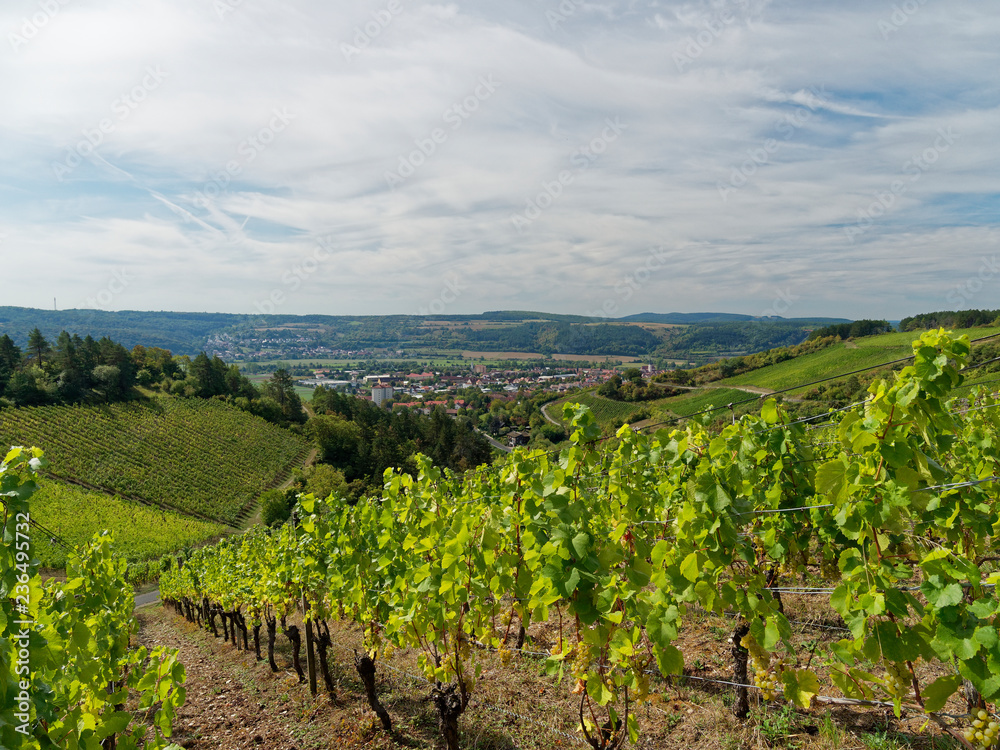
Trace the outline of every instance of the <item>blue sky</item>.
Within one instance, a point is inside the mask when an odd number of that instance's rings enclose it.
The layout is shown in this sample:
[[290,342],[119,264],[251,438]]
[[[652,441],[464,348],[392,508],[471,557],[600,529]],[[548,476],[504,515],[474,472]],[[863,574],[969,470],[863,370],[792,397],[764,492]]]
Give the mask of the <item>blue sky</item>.
[[9,0],[0,11],[0,85],[6,106],[0,122],[0,242],[5,280],[0,305],[124,309],[347,314],[375,314],[529,309],[616,316],[645,311],[721,311],[789,316],[888,317],[956,307],[1000,307],[1000,77],[1000,7],[986,3],[931,0],[819,3],[730,0],[715,2],[524,0],[451,4],[390,0],[339,3],[263,0]]

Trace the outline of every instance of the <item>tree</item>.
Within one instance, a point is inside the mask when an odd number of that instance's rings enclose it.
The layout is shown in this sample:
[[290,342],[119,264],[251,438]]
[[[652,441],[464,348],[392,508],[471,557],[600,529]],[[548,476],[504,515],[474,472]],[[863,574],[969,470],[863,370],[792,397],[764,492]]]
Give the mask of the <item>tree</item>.
[[216,358],[210,360],[203,350],[192,361],[188,371],[189,377],[193,380],[196,395],[202,398],[209,398],[216,395],[224,394],[226,390],[225,375],[225,366],[220,359]]
[[43,365],[43,356],[51,351],[51,346],[37,326],[29,333],[28,344],[28,349],[35,357],[39,366]]
[[62,371],[79,369],[76,357],[76,348],[70,335],[64,330],[59,334],[56,345],[54,361],[56,366]]
[[92,376],[99,389],[103,392],[105,399],[109,402],[117,398],[120,394],[120,389],[119,385],[120,377],[120,372],[118,367],[111,365],[99,365],[92,371]]
[[5,334],[0,339],[0,396],[4,395],[7,384],[18,367],[22,359],[22,353],[19,347],[16,346],[11,338]]
[[33,373],[20,370],[13,373],[6,387],[5,396],[19,406],[39,405],[45,402],[45,392],[39,385]]
[[639,385],[643,385],[643,378],[641,370],[633,367],[625,369],[623,373],[623,378],[632,383]]
[[348,487],[343,473],[328,464],[319,464],[312,469],[306,481],[305,492],[313,494],[316,498],[326,498],[335,494],[343,498],[348,495]]
[[615,374],[599,387],[598,394],[606,398],[618,400],[621,397],[620,390],[623,380],[619,375]]
[[344,475],[352,479],[364,475],[356,469],[361,432],[359,426],[337,415],[330,414],[309,419],[305,427],[305,433],[321,448],[321,460],[343,469]]
[[279,404],[285,422],[301,423],[305,422],[306,416],[302,408],[301,400],[294,388],[294,380],[286,369],[278,369],[269,380],[263,384],[262,393],[265,397],[269,397]]

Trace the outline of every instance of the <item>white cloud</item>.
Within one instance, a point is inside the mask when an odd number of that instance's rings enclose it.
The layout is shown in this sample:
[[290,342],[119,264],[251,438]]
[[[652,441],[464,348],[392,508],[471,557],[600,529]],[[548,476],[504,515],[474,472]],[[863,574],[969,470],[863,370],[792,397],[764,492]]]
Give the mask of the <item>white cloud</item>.
[[[44,257],[44,284],[26,264],[5,264],[6,304],[47,306],[51,298],[86,300],[124,262],[135,268],[136,280],[112,302],[114,308],[250,311],[283,273],[309,255],[317,237],[332,236],[340,249],[291,294],[282,312],[411,313],[438,295],[446,274],[457,274],[469,288],[453,307],[457,313],[517,307],[584,313],[613,298],[622,314],[650,310],[761,311],[785,288],[800,296],[788,315],[903,315],[937,307],[996,245],[998,112],[995,78],[1000,11],[974,3],[922,4],[902,21],[891,8],[857,2],[823,6],[781,2],[534,2],[446,4],[375,0],[343,8],[310,0],[292,7],[267,0],[230,1],[221,19],[211,3],[184,0],[68,2],[23,44],[8,42],[0,53],[7,96],[0,155],[10,165],[0,186],[4,257]],[[942,129],[958,136],[855,237],[845,232],[934,143]],[[680,251],[626,300],[615,288],[659,245]],[[19,36],[40,4],[21,0],[0,9],[0,29]],[[533,204],[550,204],[520,232],[510,218]],[[609,119],[625,126],[613,140],[602,137]],[[396,184],[386,178],[405,163],[411,172]]]

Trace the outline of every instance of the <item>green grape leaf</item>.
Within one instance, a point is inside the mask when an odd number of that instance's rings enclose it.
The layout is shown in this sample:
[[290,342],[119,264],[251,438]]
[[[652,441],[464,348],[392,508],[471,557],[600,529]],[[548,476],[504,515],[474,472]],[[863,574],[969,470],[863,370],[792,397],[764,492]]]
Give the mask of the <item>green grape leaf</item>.
[[784,693],[785,697],[799,707],[805,709],[809,708],[812,698],[820,692],[820,686],[818,678],[812,671],[803,669],[799,670],[786,669],[781,674],[781,679],[785,686]]
[[963,684],[963,678],[959,675],[947,675],[938,678],[933,682],[920,690],[924,701],[924,708],[928,711],[934,712],[942,709],[948,700]]

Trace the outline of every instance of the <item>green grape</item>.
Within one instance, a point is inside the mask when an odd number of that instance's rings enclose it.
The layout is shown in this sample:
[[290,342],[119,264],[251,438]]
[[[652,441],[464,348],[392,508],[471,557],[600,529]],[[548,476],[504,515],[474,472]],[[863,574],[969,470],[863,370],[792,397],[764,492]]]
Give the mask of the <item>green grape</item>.
[[769,665],[760,661],[755,657],[751,656],[750,662],[753,670],[753,683],[760,689],[763,700],[768,701],[774,700],[777,695],[778,682],[774,669]]
[[590,661],[589,649],[582,641],[576,645],[574,660],[572,666],[572,674],[579,679],[584,678],[589,670]]

